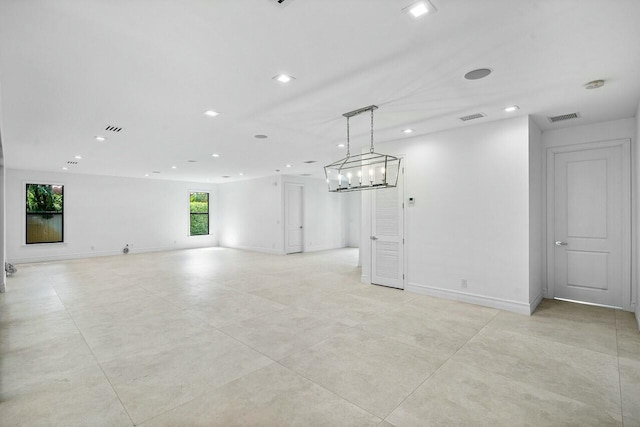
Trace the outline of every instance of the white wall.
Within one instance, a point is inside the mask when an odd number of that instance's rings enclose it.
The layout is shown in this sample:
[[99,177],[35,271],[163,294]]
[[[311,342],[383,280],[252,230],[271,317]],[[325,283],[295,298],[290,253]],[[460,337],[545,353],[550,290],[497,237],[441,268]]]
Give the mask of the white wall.
[[329,193],[326,181],[321,179],[296,176],[283,176],[283,191],[282,196],[284,201],[284,183],[298,183],[304,185],[303,198],[304,225],[303,232],[304,251],[308,252],[340,248],[347,246],[347,235],[344,225],[348,223],[349,213],[348,194]]
[[[406,208],[405,236],[408,261],[408,290],[449,298],[458,299],[528,314],[531,310],[529,289],[530,275],[529,143],[528,116],[466,127],[377,146],[379,152],[406,156],[405,169],[405,197],[415,197],[415,206]],[[364,192],[363,197],[362,236],[369,236],[370,222],[370,196]],[[371,266],[370,244],[362,237],[363,281],[368,280]],[[462,278],[469,280],[467,289],[461,289]]]
[[284,241],[282,223],[281,190],[282,182],[280,177],[274,176],[229,183],[219,184],[219,211],[220,229],[219,242],[220,246],[245,249],[266,252],[283,253],[283,245]]
[[632,253],[636,254],[634,258],[636,262],[635,267],[635,274],[633,276],[633,280],[636,285],[635,300],[635,309],[636,319],[640,329],[640,279],[637,274],[638,268],[640,265],[640,251],[638,251],[640,238],[640,231],[637,226],[640,225],[640,172],[638,169],[640,166],[640,147],[637,145],[640,144],[640,102],[636,113],[635,122],[636,129],[635,140],[632,145],[632,149],[634,153],[635,167],[631,168],[635,175],[635,179],[632,184],[635,184],[635,189],[634,193],[635,197],[635,203],[633,203],[635,210],[635,216],[634,214],[635,223],[633,229],[636,230],[633,237],[635,238]]
[[221,246],[284,254],[284,183],[298,183],[304,186],[304,196],[303,239],[305,252],[340,248],[346,246],[346,241],[344,224],[348,215],[348,206],[343,195],[328,192],[324,180],[297,176],[273,176],[219,185],[219,213],[221,226],[220,239]]
[[[546,158],[546,149],[554,147],[621,139],[630,139],[632,152],[632,176],[638,177],[637,168],[640,164],[638,160],[636,119],[628,118],[580,126],[576,126],[553,130],[543,131],[542,140],[545,151],[542,158]],[[636,288],[633,284],[637,282],[637,260],[635,256],[638,238],[637,233],[632,233],[632,293],[631,304],[637,306],[637,299],[638,293]],[[637,226],[640,222],[636,219],[638,194],[635,189],[632,195],[632,230],[637,230]],[[544,289],[545,297],[553,297],[548,292],[546,282],[547,273],[545,261],[544,266]],[[543,198],[546,210],[546,185],[543,189]],[[543,245],[544,259],[546,258],[548,244]],[[543,228],[547,230],[546,214],[543,218]],[[546,176],[546,159],[543,164],[543,175]]]
[[361,211],[361,200],[362,192],[352,192],[343,194],[345,209],[345,216],[346,220],[344,225],[346,240],[346,246],[356,248],[360,246],[360,233]]
[[543,155],[542,132],[530,117],[529,122],[529,275],[529,301],[534,310],[543,297],[543,287],[545,281],[544,274],[544,254],[543,247],[544,237],[543,219],[545,215],[543,200],[543,190],[546,180],[543,174]]
[[[118,254],[128,242],[132,252],[164,250],[182,248],[216,246],[218,226],[216,205],[217,199],[217,185],[173,181],[31,171],[7,169],[6,173],[7,221],[7,257],[10,262],[28,262]],[[64,185],[64,243],[25,245],[25,183],[55,183]],[[189,236],[189,191],[210,191],[211,206],[210,229],[211,234],[207,236]]]

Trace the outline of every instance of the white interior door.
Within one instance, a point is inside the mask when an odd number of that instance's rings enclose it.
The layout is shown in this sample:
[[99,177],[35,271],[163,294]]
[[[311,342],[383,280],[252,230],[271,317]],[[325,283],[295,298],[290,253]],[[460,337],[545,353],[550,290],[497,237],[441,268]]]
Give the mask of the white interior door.
[[285,250],[287,254],[303,252],[303,187],[301,184],[287,183],[285,185]]
[[554,297],[623,308],[625,290],[630,288],[627,283],[630,278],[627,246],[630,242],[630,227],[627,223],[629,219],[630,203],[629,184],[630,180],[629,145],[623,141],[615,146],[604,142],[601,146],[589,144],[587,149],[574,148],[574,151],[558,152],[553,154],[553,214],[553,237],[549,243],[553,261],[553,270],[550,277],[553,281]]
[[372,190],[372,228],[371,237],[372,271],[371,282],[375,284],[404,289],[404,255],[403,200],[403,167],[398,179],[398,186],[394,188]]

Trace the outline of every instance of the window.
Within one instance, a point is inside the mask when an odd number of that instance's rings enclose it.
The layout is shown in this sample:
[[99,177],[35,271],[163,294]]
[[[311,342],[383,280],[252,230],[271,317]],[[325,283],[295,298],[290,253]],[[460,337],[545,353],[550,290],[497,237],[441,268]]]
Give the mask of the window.
[[203,192],[190,192],[190,236],[199,235],[209,235],[209,193]]
[[63,185],[39,184],[26,184],[26,244],[47,243],[56,243],[63,242]]

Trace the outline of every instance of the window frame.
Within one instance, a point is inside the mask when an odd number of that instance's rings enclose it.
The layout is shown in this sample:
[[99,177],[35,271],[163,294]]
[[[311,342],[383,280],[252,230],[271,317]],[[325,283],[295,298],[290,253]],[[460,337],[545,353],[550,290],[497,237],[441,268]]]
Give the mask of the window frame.
[[[65,232],[64,234],[65,226],[65,197],[64,190],[65,184],[59,183],[44,182],[36,180],[23,180],[23,199],[22,197],[24,213],[23,217],[25,222],[24,229],[24,245],[28,246],[35,245],[56,245],[65,244]],[[28,242],[28,222],[27,217],[29,214],[27,207],[27,189],[29,185],[44,185],[53,187],[57,186],[61,187],[62,202],[61,223],[61,240],[53,242]]]
[[[207,236],[211,235],[210,213],[211,213],[210,205],[211,201],[211,195],[210,191],[196,190],[190,190],[188,196],[188,213],[189,217],[188,222],[188,236],[190,237]],[[191,212],[191,195],[195,193],[201,193],[207,195],[207,212]],[[206,215],[207,221],[207,232],[203,234],[191,234],[191,221],[192,215]]]

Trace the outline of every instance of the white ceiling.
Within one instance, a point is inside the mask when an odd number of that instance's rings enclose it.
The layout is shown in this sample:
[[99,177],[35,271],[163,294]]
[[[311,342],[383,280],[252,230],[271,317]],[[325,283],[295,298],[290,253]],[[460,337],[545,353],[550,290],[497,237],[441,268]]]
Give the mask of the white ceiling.
[[[220,182],[274,174],[275,168],[290,174],[321,172],[321,166],[345,154],[336,145],[345,140],[344,112],[375,103],[381,108],[376,112],[376,139],[381,142],[409,137],[400,132],[407,126],[416,130],[411,139],[435,131],[531,113],[543,130],[634,116],[640,97],[640,0],[431,0],[439,12],[415,20],[402,10],[412,0],[296,0],[282,8],[273,0],[136,0],[70,1],[4,0],[0,2],[0,77],[4,158],[6,167],[58,171],[77,154],[84,157],[67,172],[139,177],[158,169],[150,178]],[[366,144],[367,120],[359,117],[351,123],[356,145]],[[466,81],[462,75],[478,67],[490,67],[494,72],[484,80]],[[545,117],[578,111],[583,118],[552,126]],[[488,117],[464,125],[457,117],[480,111]],[[604,88],[586,91],[582,84],[595,79],[606,79]],[[271,79],[281,71],[297,78],[286,86]],[[522,109],[508,115],[501,108],[515,103]],[[108,124],[125,128],[117,135],[104,130]],[[213,119],[202,114],[208,108],[222,113]],[[108,137],[104,143],[93,140],[96,134]],[[267,140],[253,139],[254,134],[268,134]],[[318,160],[316,164],[304,165],[305,160]]]

